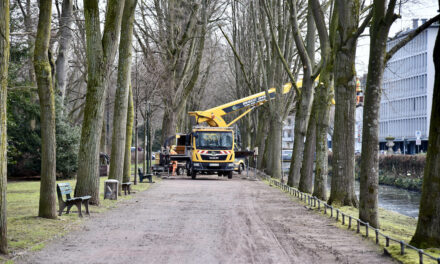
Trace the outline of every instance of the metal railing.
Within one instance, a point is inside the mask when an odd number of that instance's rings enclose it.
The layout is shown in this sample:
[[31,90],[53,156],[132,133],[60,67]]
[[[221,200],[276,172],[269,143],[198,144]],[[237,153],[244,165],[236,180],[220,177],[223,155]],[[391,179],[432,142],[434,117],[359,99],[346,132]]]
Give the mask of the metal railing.
[[339,222],[341,220],[342,225],[346,225],[346,220],[348,220],[348,229],[352,228],[353,220],[356,224],[356,233],[361,233],[361,225],[365,227],[365,235],[368,239],[370,230],[375,233],[375,241],[377,245],[381,236],[385,239],[385,247],[390,247],[390,242],[394,242],[400,244],[400,254],[404,256],[406,249],[415,250],[419,256],[419,263],[422,264],[424,263],[424,256],[435,261],[440,264],[440,257],[435,257],[423,251],[423,250],[408,244],[404,241],[393,238],[381,232],[380,230],[370,226],[368,222],[365,222],[357,218],[344,213],[338,209],[330,205],[314,196],[310,195],[311,194],[301,192],[297,188],[291,187],[277,180],[272,179],[271,177],[265,174],[260,174],[261,177],[268,181],[270,186],[274,185],[282,190],[299,199],[304,202],[311,207],[317,208],[320,213],[322,209],[327,216],[329,210],[330,219],[331,218],[335,217],[335,220]]

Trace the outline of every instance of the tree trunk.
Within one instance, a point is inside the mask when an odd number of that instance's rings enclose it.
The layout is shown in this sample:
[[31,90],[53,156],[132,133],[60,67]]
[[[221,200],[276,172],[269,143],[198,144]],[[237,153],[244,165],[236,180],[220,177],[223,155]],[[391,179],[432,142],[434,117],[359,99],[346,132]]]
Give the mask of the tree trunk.
[[41,182],[40,189],[39,212],[40,217],[55,219],[57,217],[56,208],[56,151],[55,128],[55,107],[54,92],[52,84],[52,76],[51,65],[49,61],[49,45],[50,37],[52,0],[40,0],[40,11],[34,55],[34,66],[38,88],[38,92],[40,104],[41,140]]
[[[329,123],[331,99],[332,99],[333,73],[330,69],[333,67],[331,58],[325,69],[321,72],[320,79],[321,84],[317,86],[315,95],[316,99],[316,151],[315,174],[315,181],[325,184],[327,182],[328,170],[328,139],[327,139]],[[325,200],[326,187],[322,190],[316,190],[322,192],[320,195]]]
[[[303,162],[301,169],[301,177],[299,186],[299,190],[303,192],[312,193],[314,184],[313,183],[313,171],[315,154],[316,146],[316,117],[315,119],[316,105],[314,101],[312,108],[309,120],[305,145]],[[318,189],[322,189],[322,187],[318,187]]]
[[[315,169],[314,185],[313,190],[313,196],[325,201],[327,198],[327,179],[326,175],[320,174],[316,174],[316,169]],[[316,154],[316,124],[317,108],[316,104],[318,103],[316,98],[316,96],[312,107],[312,111],[309,123],[309,129],[313,129],[312,124],[313,124],[315,132],[314,134],[315,136],[315,141],[314,139],[315,144],[314,149]],[[307,169],[311,165],[305,165],[310,162],[313,169],[313,158],[315,157],[312,157],[311,161],[303,162],[303,166],[306,166]],[[316,164],[316,160],[315,163]]]
[[124,161],[126,146],[127,120],[127,112],[129,92],[129,88],[131,80],[130,76],[131,72],[132,50],[132,37],[133,33],[134,11],[136,4],[136,0],[126,0],[123,13],[123,17],[121,27],[121,35],[126,37],[120,39],[119,50],[118,75],[117,84],[117,88],[115,97],[114,112],[113,129],[112,140],[111,157],[109,178],[118,180],[121,184],[123,181]]
[[368,222],[371,226],[379,228],[378,209],[378,175],[379,165],[378,161],[379,157],[379,113],[381,97],[381,86],[385,62],[386,43],[389,29],[389,25],[384,22],[386,1],[381,0],[373,2],[374,13],[370,30],[370,51],[363,115],[362,147],[360,181],[360,199],[359,218],[363,221]]
[[58,36],[59,48],[56,63],[56,87],[57,91],[60,95],[61,109],[61,115],[63,115],[66,84],[67,70],[70,46],[71,45],[72,37],[73,36],[71,27],[73,16],[72,17],[73,7],[73,0],[63,0],[62,5],[62,12],[59,24],[60,27]]
[[1,1],[0,6],[0,35],[4,37],[0,37],[0,252],[4,254],[8,254],[7,231],[6,193],[7,185],[7,94],[8,76],[9,54],[9,25],[10,21],[9,12],[9,1]]
[[[131,177],[131,156],[132,136],[133,128],[134,114],[134,110],[133,99],[132,88],[130,84],[129,86],[128,107],[127,115],[126,130],[125,154],[124,163],[123,182],[129,182]],[[138,173],[136,170],[134,173]]]
[[290,165],[288,183],[289,187],[290,186],[298,187],[299,185],[301,175],[300,173],[303,160],[305,142],[307,130],[307,126],[309,121],[314,92],[313,85],[313,81],[309,78],[303,79],[303,86],[300,100],[297,104],[297,110],[295,116],[294,139],[294,144],[292,153],[292,157]]
[[329,203],[333,203],[358,207],[358,200],[355,193],[355,159],[354,155],[355,147],[355,123],[356,101],[356,80],[355,61],[357,38],[355,34],[358,28],[359,20],[359,1],[340,0],[336,2],[339,11],[338,22],[338,33],[336,37],[336,52],[334,69],[335,81],[335,102],[336,100],[333,141],[333,154],[331,191]]
[[[435,76],[431,114],[429,134],[429,141],[426,165],[424,171],[424,175],[418,222],[416,231],[410,243],[420,248],[440,248],[440,166],[440,79],[440,30],[439,28],[434,48],[433,57],[435,69]],[[440,9],[440,0],[439,7]]]
[[91,195],[90,203],[99,205],[99,152],[107,83],[109,70],[115,56],[119,36],[122,13],[125,1],[121,0],[109,0],[107,4],[104,32],[101,40],[99,12],[99,5],[97,0],[92,0],[88,1],[84,1],[84,11],[86,30],[87,45],[86,50],[88,75],[86,99],[78,160],[77,184],[75,190],[75,196]]
[[174,112],[170,107],[166,106],[165,107],[162,125],[162,136],[161,143],[164,143],[166,139],[176,134],[177,124],[177,113],[174,113]]
[[270,137],[272,141],[271,145],[268,146],[271,148],[270,162],[270,166],[269,167],[271,176],[278,179],[281,179],[282,173],[282,169],[281,165],[282,161],[282,157],[281,153],[282,149],[282,139],[283,123],[280,119],[282,118],[280,117],[276,118],[278,119],[273,119],[271,128],[272,132]]

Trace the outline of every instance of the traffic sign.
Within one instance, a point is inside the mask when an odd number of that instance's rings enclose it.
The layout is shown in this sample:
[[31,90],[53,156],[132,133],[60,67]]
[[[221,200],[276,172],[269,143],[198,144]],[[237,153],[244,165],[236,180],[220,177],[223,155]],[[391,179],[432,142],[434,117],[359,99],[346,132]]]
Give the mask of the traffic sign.
[[419,139],[420,139],[422,134],[420,130],[416,130],[415,133],[416,138]]
[[421,140],[422,139],[418,138],[416,140],[416,145],[421,145]]

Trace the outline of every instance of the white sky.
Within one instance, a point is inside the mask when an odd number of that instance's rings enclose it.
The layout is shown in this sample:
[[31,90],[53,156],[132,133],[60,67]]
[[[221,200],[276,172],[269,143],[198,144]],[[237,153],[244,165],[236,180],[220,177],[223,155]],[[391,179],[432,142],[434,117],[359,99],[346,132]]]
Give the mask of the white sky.
[[[396,33],[408,28],[412,28],[412,19],[417,18],[421,19],[424,18],[429,19],[433,17],[438,14],[437,11],[439,9],[437,0],[421,0],[416,3],[413,2],[402,5],[401,10],[401,14],[402,18],[395,21],[391,28],[389,36],[393,37]],[[367,72],[369,52],[369,44],[370,40],[369,37],[362,37],[358,42],[357,54],[356,63],[357,75],[360,76]],[[364,32],[367,36],[369,33],[369,27]],[[398,13],[398,7],[396,7],[396,13]],[[421,23],[419,19],[419,26]]]

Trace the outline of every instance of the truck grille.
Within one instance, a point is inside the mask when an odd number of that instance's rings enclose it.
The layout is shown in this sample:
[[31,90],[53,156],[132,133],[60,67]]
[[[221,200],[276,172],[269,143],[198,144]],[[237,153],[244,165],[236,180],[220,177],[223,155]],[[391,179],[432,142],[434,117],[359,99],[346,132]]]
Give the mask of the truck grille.
[[227,159],[227,155],[213,155],[207,154],[209,155],[202,155],[204,154],[200,155],[203,161],[204,160],[223,161]]

